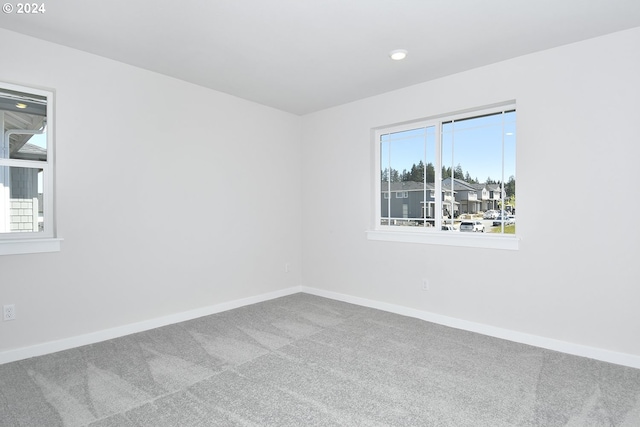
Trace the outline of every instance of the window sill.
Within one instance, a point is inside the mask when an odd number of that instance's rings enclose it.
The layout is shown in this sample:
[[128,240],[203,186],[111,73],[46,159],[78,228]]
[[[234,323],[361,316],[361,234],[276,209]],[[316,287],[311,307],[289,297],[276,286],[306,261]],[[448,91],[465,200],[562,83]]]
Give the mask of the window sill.
[[394,230],[370,230],[366,232],[368,240],[388,241],[409,243],[413,243],[467,247],[498,249],[509,250],[518,250],[520,240],[517,236],[509,235],[496,235],[481,233],[470,233],[451,231],[412,231],[410,232]]
[[4,240],[0,240],[0,255],[11,255],[37,253],[56,252],[60,252],[61,243],[63,239],[59,238],[39,238],[35,239],[26,239]]

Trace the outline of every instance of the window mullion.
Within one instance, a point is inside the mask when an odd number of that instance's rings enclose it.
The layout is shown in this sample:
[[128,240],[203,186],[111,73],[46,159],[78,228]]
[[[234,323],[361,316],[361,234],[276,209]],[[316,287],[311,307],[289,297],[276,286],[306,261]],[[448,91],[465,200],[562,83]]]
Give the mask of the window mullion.
[[501,224],[501,233],[504,233],[505,225],[507,220],[505,215],[506,211],[505,200],[505,189],[504,181],[505,157],[504,159],[505,153],[505,114],[503,110],[501,120],[501,160],[501,179],[502,183],[501,194],[500,196],[502,201],[501,204],[501,210],[500,214],[502,219]]
[[424,127],[424,132],[423,168],[423,197],[422,199],[423,203],[421,207],[422,211],[422,217],[423,221],[422,223],[423,227],[427,227],[427,213],[428,209],[427,186],[427,158],[428,136],[428,127]]
[[442,181],[442,123],[438,122],[435,127],[435,159],[434,183],[435,191],[434,198],[435,202],[434,204],[435,210],[434,214],[435,220],[435,226],[436,230],[442,230],[442,214],[443,210]]
[[391,146],[392,140],[391,137],[387,146],[387,158],[388,162],[387,167],[388,171],[387,178],[387,184],[389,195],[387,202],[387,225],[391,225],[391,208],[392,200],[391,184],[392,180],[391,173]]

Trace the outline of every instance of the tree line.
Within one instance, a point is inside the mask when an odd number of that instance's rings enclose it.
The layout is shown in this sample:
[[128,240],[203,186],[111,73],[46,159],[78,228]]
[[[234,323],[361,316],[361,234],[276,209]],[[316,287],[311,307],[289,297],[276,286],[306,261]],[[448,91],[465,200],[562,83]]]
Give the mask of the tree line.
[[[425,165],[421,159],[417,165],[415,162],[409,170],[405,169],[401,172],[392,168],[383,168],[381,177],[383,182],[404,182],[408,181],[423,182],[426,174],[426,182],[435,182],[435,166],[430,162]],[[454,168],[442,166],[442,179],[451,178],[462,180],[470,184],[501,184],[501,180],[495,180],[488,176],[484,182],[480,182],[477,177],[473,178],[468,171],[465,172],[460,163]],[[515,176],[510,176],[508,181],[504,185],[505,193],[508,198],[515,197]]]

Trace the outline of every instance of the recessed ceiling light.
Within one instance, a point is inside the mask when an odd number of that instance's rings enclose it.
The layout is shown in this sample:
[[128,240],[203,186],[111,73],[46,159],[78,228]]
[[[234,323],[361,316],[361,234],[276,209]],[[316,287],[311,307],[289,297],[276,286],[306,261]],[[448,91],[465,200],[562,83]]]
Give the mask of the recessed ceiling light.
[[25,109],[27,108],[27,104],[22,103],[18,103],[17,102],[16,107],[21,109]]
[[396,49],[398,50],[394,50],[389,53],[390,58],[397,61],[405,59],[407,55],[407,50],[401,49]]

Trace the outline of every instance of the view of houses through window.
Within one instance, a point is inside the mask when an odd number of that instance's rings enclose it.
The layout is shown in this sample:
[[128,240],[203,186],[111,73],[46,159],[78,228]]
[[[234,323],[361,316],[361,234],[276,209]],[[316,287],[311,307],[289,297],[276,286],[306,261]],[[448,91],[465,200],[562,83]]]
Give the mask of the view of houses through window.
[[35,93],[18,91],[15,87],[0,85],[0,124],[2,131],[0,138],[0,238],[26,233],[41,233],[45,231],[45,215],[47,211],[45,206],[46,184],[50,181],[47,142],[47,97]]
[[378,131],[380,171],[379,216],[379,225],[383,227],[429,227],[436,230],[515,234],[516,218],[516,185],[515,163],[516,113],[514,104],[505,107],[421,122]]

